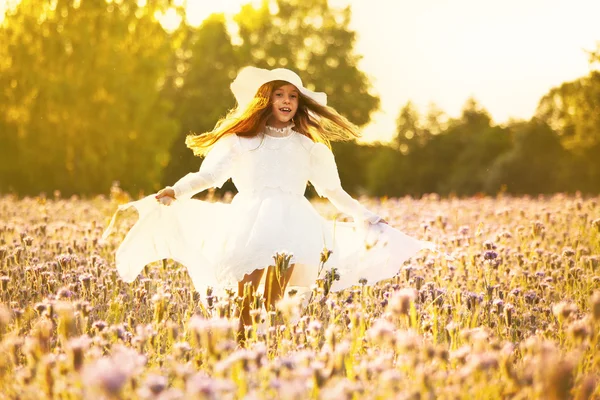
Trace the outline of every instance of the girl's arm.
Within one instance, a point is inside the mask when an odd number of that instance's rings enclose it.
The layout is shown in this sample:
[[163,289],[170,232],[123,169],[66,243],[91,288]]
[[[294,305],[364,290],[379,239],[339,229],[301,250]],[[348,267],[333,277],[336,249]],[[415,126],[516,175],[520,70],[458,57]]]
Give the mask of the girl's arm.
[[356,223],[363,222],[367,222],[373,224],[380,222],[385,222],[376,214],[367,209],[354,199],[342,188],[337,168],[333,154],[327,146],[321,143],[315,143],[311,151],[310,159],[311,176],[310,180],[317,192],[322,197],[327,197],[336,208],[345,213],[353,217]]
[[212,187],[220,188],[231,176],[232,168],[234,162],[240,150],[237,135],[231,134],[220,139],[207,154],[198,171],[189,173],[177,181],[174,185],[166,188],[172,188],[176,199],[189,198],[195,194]]
[[375,224],[382,221],[382,218],[361,205],[357,200],[352,198],[341,186],[335,189],[327,189],[323,190],[324,197],[327,197],[334,206],[339,210],[349,215],[351,215],[356,222],[367,222],[371,224]]

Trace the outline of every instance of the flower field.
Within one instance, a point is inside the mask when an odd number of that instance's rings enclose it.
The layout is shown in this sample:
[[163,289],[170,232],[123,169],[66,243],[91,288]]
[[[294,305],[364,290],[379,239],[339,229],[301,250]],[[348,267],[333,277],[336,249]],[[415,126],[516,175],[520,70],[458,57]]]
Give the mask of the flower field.
[[[294,295],[280,301],[276,310],[267,311],[259,304],[252,312],[255,322],[245,347],[236,343],[238,294],[196,293],[184,267],[169,260],[149,265],[133,284],[121,282],[114,267],[114,253],[135,213],[126,214],[117,231],[103,243],[100,236],[124,194],[116,192],[109,198],[80,199],[0,197],[0,398],[21,399],[311,399],[600,399],[600,199],[560,195],[535,198],[488,197],[446,200],[433,195],[420,199],[360,199],[363,204],[409,235],[436,242],[443,253],[424,251],[406,263],[393,280],[329,294],[325,282],[317,282],[309,299]],[[322,214],[334,217],[336,210],[329,203],[318,201],[314,204]]]

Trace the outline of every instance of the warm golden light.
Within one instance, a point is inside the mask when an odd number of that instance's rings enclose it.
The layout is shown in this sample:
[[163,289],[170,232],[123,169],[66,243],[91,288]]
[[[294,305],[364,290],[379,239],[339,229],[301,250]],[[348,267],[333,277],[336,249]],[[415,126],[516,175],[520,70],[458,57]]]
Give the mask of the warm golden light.
[[[356,51],[363,57],[358,66],[371,77],[375,91],[381,98],[381,108],[365,131],[366,140],[389,139],[395,130],[395,120],[401,107],[410,99],[423,114],[431,102],[452,116],[458,116],[465,101],[470,97],[476,98],[491,114],[495,122],[502,123],[512,117],[528,119],[532,116],[541,97],[552,87],[587,74],[590,70],[585,50],[595,49],[595,42],[600,39],[600,26],[595,19],[600,13],[600,3],[596,0],[577,0],[566,2],[539,0],[508,0],[501,2],[483,2],[476,0],[429,0],[420,2],[379,0],[330,0],[330,5],[336,7],[352,6],[351,28],[357,32]],[[224,13],[228,19],[240,11],[242,5],[248,3],[259,6],[262,1],[226,0],[174,0],[173,5],[186,6],[188,22],[196,27],[212,13]],[[172,31],[181,23],[181,16],[173,9],[157,17],[167,29]],[[0,22],[8,7],[15,5],[19,0],[0,0]]]

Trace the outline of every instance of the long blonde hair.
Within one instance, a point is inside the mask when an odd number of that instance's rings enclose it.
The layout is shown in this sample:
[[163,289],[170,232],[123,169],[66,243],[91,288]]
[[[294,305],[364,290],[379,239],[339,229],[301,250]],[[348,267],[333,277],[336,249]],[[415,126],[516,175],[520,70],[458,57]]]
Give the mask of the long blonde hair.
[[[217,141],[228,134],[235,134],[245,137],[254,137],[263,131],[267,121],[272,114],[271,105],[271,94],[277,89],[290,83],[278,80],[266,83],[261,86],[248,106],[240,113],[237,108],[230,111],[225,118],[220,119],[213,130],[199,135],[191,134],[187,136],[185,142],[188,148],[193,150],[194,155],[204,156]],[[330,147],[330,141],[340,141],[351,140],[359,137],[360,133],[357,127],[331,107],[322,105],[299,92],[299,102],[297,111],[293,119],[295,125],[294,130],[316,142],[321,142]]]

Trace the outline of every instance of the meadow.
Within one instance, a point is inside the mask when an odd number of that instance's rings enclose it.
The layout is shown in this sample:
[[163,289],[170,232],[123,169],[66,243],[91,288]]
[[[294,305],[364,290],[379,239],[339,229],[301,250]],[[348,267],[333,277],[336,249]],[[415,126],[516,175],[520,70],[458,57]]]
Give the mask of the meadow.
[[[115,190],[110,197],[62,199],[59,194],[30,198],[0,196],[0,398],[21,399],[312,399],[600,399],[600,199],[577,196],[446,198],[431,195],[418,199],[360,199],[364,204],[404,232],[439,244],[442,253],[424,251],[406,263],[395,278],[372,286],[359,286],[343,292],[328,293],[326,282],[317,281],[308,304],[297,296],[286,297],[269,313],[257,306],[248,342],[241,348],[236,341],[238,297],[234,294],[196,293],[184,267],[168,260],[150,265],[132,285],[121,282],[114,267],[114,252],[135,212],[125,215],[117,233],[103,241],[99,239],[117,205],[126,200],[127,194]],[[334,207],[318,200],[315,205],[324,215],[335,216]]]

